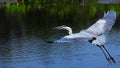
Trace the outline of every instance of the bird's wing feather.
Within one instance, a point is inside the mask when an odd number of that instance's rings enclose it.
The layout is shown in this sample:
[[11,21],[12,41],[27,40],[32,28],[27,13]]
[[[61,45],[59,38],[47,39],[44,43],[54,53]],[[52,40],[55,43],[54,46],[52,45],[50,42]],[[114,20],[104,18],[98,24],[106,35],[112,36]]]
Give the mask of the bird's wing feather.
[[98,34],[104,34],[105,32],[109,32],[114,24],[116,19],[116,12],[114,11],[108,11],[108,12],[104,14],[103,18],[99,19],[97,22],[87,29],[89,31],[91,31]]
[[83,30],[84,31],[82,31],[79,33],[77,33],[65,36],[53,42],[74,42],[86,39],[90,39],[94,36],[92,34],[88,33],[87,32]]
[[96,37],[100,36],[100,35],[110,31],[115,22],[116,18],[116,12],[114,11],[108,11],[108,12],[104,14],[103,18],[99,19],[97,22],[87,29],[85,30],[83,30],[78,33],[73,34],[65,36],[53,42],[72,42],[79,41],[83,39],[93,39],[91,38]]

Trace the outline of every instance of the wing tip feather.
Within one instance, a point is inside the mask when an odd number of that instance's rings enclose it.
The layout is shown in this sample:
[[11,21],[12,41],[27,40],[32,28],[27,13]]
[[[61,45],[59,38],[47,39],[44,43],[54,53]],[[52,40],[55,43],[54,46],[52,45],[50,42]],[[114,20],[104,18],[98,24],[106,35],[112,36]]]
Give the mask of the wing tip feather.
[[116,19],[116,11],[112,10],[111,10],[107,11],[107,14],[105,11],[104,14],[103,18],[114,19]]

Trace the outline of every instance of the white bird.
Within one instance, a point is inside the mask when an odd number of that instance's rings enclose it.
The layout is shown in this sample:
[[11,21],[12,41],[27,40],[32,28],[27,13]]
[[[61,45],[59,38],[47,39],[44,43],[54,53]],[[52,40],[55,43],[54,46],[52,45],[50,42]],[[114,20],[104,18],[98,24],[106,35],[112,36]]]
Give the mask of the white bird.
[[113,57],[111,56],[107,50],[104,45],[106,41],[106,35],[105,37],[106,33],[108,33],[111,29],[114,24],[115,24],[116,16],[116,12],[111,10],[111,11],[106,12],[108,13],[104,13],[104,16],[97,21],[97,22],[87,29],[83,30],[82,30],[78,33],[72,33],[72,29],[70,27],[66,26],[65,25],[56,27],[56,29],[63,29],[68,30],[69,35],[63,37],[55,41],[47,41],[48,43],[59,42],[78,42],[84,39],[86,39],[91,43],[99,47],[100,47],[100,48],[104,54],[108,62],[109,63],[114,62],[115,64],[115,61]]

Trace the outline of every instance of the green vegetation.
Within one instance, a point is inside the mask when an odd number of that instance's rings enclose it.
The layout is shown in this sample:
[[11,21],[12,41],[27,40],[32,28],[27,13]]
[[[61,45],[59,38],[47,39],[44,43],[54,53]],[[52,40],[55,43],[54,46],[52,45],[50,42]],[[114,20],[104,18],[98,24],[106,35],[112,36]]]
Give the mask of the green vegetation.
[[[2,12],[4,9],[5,13],[3,14],[5,14],[9,17],[8,15],[12,15],[13,17],[17,15],[20,20],[25,24],[23,25],[29,25],[30,21],[31,22],[30,27],[31,27],[35,26],[34,27],[38,26],[39,28],[39,26],[45,24],[46,26],[44,27],[48,27],[51,22],[52,26],[50,27],[55,26],[60,24],[64,24],[64,23],[72,25],[76,24],[74,25],[77,27],[79,27],[84,26],[91,23],[91,24],[94,23],[96,17],[96,20],[98,15],[99,17],[97,18],[100,18],[102,14],[103,16],[104,11],[110,10],[114,10],[116,11],[118,16],[120,15],[120,8],[119,10],[120,5],[118,4],[106,4],[108,5],[103,4],[99,4],[98,5],[97,0],[83,0],[85,1],[81,0],[19,0],[15,3],[6,3],[4,7],[1,7],[0,11]],[[86,24],[84,24],[85,22]],[[78,25],[76,25],[77,23]],[[79,25],[80,23],[81,25]],[[82,25],[83,23],[84,25]]]
[[86,10],[90,13],[87,13],[93,16],[94,16],[94,15],[96,11],[96,10],[100,10],[103,11],[112,9],[118,11],[119,13],[120,8],[119,10],[120,5],[119,4],[115,5],[116,4],[107,5],[103,5],[95,3],[98,1],[96,0],[83,0],[85,1],[79,0],[18,0],[18,2],[14,3],[10,4],[12,3],[6,3],[5,5],[7,13],[14,13],[12,14],[17,13],[24,13],[24,14],[30,11],[37,10],[35,9],[40,10],[44,10],[48,12],[53,15],[56,15],[57,14],[61,16],[68,15],[72,13],[81,14],[82,12],[82,11]]

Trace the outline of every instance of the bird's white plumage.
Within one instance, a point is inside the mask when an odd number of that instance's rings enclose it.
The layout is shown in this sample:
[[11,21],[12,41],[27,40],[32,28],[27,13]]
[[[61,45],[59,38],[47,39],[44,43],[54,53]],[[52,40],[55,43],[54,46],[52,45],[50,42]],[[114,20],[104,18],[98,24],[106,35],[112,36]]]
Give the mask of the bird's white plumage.
[[114,24],[116,19],[116,12],[114,11],[109,11],[103,15],[105,16],[97,21],[97,22],[87,29],[88,31],[92,31],[98,34],[104,34],[105,32],[109,32]]
[[[83,39],[88,39],[89,40],[93,38],[94,36],[96,39],[97,40],[93,41],[93,44],[100,44],[100,45],[104,44],[106,40],[105,33],[110,31],[115,22],[116,18],[116,12],[114,11],[107,11],[109,12],[103,14],[105,15],[97,21],[97,22],[87,29],[85,30],[83,30],[78,33],[70,34],[59,39],[53,42],[72,42],[79,41]],[[72,28],[70,31],[72,32]],[[67,27],[66,29],[68,30]]]
[[102,35],[97,37],[96,40],[93,40],[92,44],[97,45],[101,45],[105,44],[106,40],[106,36],[104,34]]
[[90,38],[94,37],[94,35],[87,32],[83,30],[84,31],[79,32],[81,33],[76,33],[65,36],[55,41],[56,42],[72,42],[79,41],[85,39],[92,39]]
[[72,29],[69,27],[65,25],[63,25],[61,26],[56,27],[53,29],[62,29],[67,30],[69,35],[72,34],[73,34]]
[[106,14],[105,12],[103,18],[106,19],[104,18],[109,19],[114,19],[115,21],[116,17],[116,12],[111,10],[112,11],[108,11]]
[[[54,42],[74,42],[82,40],[82,39],[86,39],[91,43],[97,46],[101,49],[104,54],[104,56],[105,56],[107,61],[108,61],[109,64],[111,64],[111,62],[115,63],[116,62],[113,57],[112,57],[108,51],[105,47],[104,45],[106,41],[106,37],[105,34],[110,31],[115,22],[116,18],[116,12],[114,11],[108,11],[106,14],[105,12],[103,18],[99,19],[97,22],[87,29],[85,30],[83,30],[78,33],[74,33],[73,35],[72,30],[71,28],[67,26],[63,26],[57,27],[56,28],[60,29],[64,29],[68,30],[69,34],[69,35],[62,37],[62,38],[55,41]],[[53,43],[51,41],[47,41],[50,43]]]

